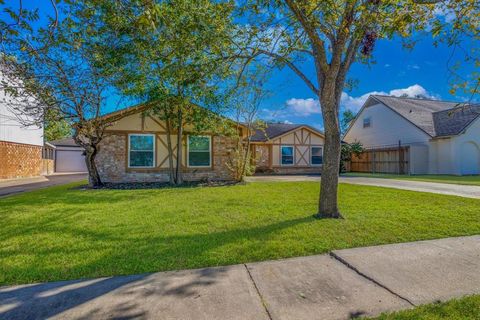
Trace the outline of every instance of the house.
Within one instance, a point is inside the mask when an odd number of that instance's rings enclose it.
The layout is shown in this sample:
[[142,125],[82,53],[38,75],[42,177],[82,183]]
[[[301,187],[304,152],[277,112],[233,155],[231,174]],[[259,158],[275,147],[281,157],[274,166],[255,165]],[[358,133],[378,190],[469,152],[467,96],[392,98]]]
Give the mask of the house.
[[66,138],[57,140],[49,141],[49,144],[53,145],[55,149],[54,162],[55,172],[86,172],[87,170],[85,159],[84,149],[81,146],[77,145],[73,138]]
[[255,133],[251,138],[252,149],[251,147],[252,156],[256,161],[257,172],[261,172],[283,174],[293,174],[320,173],[323,160],[323,153],[324,137],[323,133],[314,128],[307,125],[301,124],[267,123],[265,128],[257,129]]
[[350,143],[357,141],[362,143],[367,152],[358,159],[352,159],[352,169],[357,166],[358,171],[417,174],[444,174],[463,175],[480,174],[480,105],[466,105],[456,102],[376,95],[372,95],[366,101],[351,124],[344,137],[344,141]]
[[24,125],[25,121],[19,119],[17,114],[9,107],[9,96],[2,90],[0,90],[0,179],[7,179],[38,176],[42,174],[48,174],[53,172],[53,154],[49,145],[44,147],[43,128],[35,125],[27,126]]
[[[153,115],[149,115],[145,112],[149,107],[141,105],[105,115],[104,119],[112,124],[106,129],[96,160],[97,167],[102,181],[115,183],[122,182],[136,182],[169,181],[169,168],[166,126],[165,122]],[[321,133],[314,129],[304,125],[284,125],[270,124],[263,135],[259,130],[254,133],[252,145],[253,151],[259,159],[259,167],[271,169],[275,172],[286,173],[319,172],[321,167],[321,147],[323,143],[323,137]],[[232,152],[237,145],[238,137],[245,139],[247,135],[246,127],[235,123],[235,127],[239,129],[235,136],[209,133],[193,134],[191,128],[187,127],[183,138],[182,157],[181,161],[184,180],[191,181],[207,179],[220,180],[232,180],[232,173],[227,163],[231,162]],[[174,166],[177,160],[177,153],[174,149]],[[176,136],[172,134],[172,143],[176,142]]]

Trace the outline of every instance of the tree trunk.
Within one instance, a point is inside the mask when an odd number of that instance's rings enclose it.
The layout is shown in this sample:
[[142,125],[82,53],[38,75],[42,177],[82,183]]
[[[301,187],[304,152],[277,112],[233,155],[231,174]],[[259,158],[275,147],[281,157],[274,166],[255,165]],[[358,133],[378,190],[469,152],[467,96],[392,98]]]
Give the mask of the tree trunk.
[[178,127],[177,132],[177,153],[176,170],[175,174],[176,178],[176,184],[179,185],[183,184],[182,167],[182,158],[183,154],[182,152],[183,148],[182,144],[183,132],[183,114],[181,108],[180,108],[178,112],[178,118],[177,116],[178,124],[177,122]]
[[95,188],[95,187],[99,187],[103,185],[95,163],[95,159],[98,152],[97,147],[98,146],[86,146],[85,149],[86,156],[85,157],[86,165],[88,170],[89,178],[89,186]]
[[166,127],[167,131],[166,135],[167,139],[167,147],[169,166],[169,182],[171,185],[175,184],[175,169],[173,159],[173,151],[171,137],[171,125],[170,120],[167,116],[166,123]]
[[322,92],[321,96],[322,113],[325,131],[325,142],[323,156],[323,162],[321,178],[321,187],[318,211],[317,217],[322,218],[340,218],[341,216],[338,207],[338,200],[337,195],[340,160],[341,144],[340,131],[338,115],[338,102],[334,93],[332,91],[328,92]]

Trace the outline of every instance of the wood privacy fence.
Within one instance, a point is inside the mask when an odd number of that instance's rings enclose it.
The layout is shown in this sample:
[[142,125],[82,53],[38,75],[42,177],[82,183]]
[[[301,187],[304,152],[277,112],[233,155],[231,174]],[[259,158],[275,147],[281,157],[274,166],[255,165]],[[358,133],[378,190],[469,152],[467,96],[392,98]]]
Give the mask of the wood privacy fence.
[[351,172],[385,173],[396,174],[409,174],[409,154],[410,150],[408,146],[396,146],[398,147],[379,148],[366,150],[357,156],[353,154],[349,168]]

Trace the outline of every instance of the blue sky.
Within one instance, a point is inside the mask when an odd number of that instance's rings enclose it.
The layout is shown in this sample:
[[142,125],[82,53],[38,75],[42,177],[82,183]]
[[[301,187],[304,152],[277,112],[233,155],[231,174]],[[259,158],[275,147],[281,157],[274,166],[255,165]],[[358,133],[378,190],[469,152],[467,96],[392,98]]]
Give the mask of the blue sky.
[[[370,93],[377,93],[397,95],[406,94],[413,96],[419,94],[435,99],[462,101],[467,97],[459,95],[454,96],[449,93],[451,86],[451,74],[448,69],[447,63],[462,62],[463,57],[461,53],[452,52],[452,48],[445,46],[434,47],[431,37],[422,37],[413,50],[403,49],[400,39],[377,41],[374,53],[375,63],[370,65],[353,64],[349,73],[349,77],[358,80],[358,86],[351,91],[344,93],[342,101],[342,109],[350,109],[357,112]],[[308,87],[292,72],[286,68],[282,70],[275,71],[267,88],[272,91],[272,95],[264,101],[261,114],[262,117],[277,121],[309,124],[321,129],[323,126],[317,100]],[[301,67],[313,76],[313,67],[311,63],[306,63]],[[463,66],[462,73],[472,72],[467,66]]]
[[[464,55],[458,51],[452,53],[452,49],[444,45],[435,47],[431,38],[427,35],[419,38],[413,50],[407,50],[403,48],[400,39],[378,41],[375,46],[374,57],[375,63],[369,65],[353,64],[348,76],[358,81],[358,86],[351,91],[344,93],[341,105],[342,110],[347,109],[357,111],[370,93],[377,93],[399,95],[403,94],[414,95],[420,94],[435,99],[462,101],[468,97],[459,95],[453,96],[449,93],[451,76],[447,65],[449,60],[451,64],[463,61]],[[288,69],[274,70],[267,87],[271,93],[268,98],[264,100],[261,107],[260,118],[267,120],[308,124],[323,129],[319,105],[314,95],[301,79]],[[24,1],[24,6],[28,8],[40,7],[40,16],[52,15],[53,11],[49,1],[41,2],[40,6],[36,0]],[[301,67],[313,80],[314,70],[312,62],[305,62]],[[106,107],[106,112],[113,111],[118,108],[117,99],[109,99],[110,105]],[[463,75],[473,72],[472,67],[463,63],[460,71]],[[471,44],[467,42],[462,44],[468,49]]]

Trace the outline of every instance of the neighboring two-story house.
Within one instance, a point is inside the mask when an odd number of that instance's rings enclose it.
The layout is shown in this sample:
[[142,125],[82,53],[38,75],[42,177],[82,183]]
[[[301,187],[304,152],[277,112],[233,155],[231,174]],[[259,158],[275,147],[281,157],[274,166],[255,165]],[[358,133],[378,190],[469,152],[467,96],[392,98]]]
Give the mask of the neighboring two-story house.
[[[394,151],[398,148],[406,149],[405,157],[406,169],[403,173],[416,174],[446,174],[463,175],[480,174],[480,105],[466,105],[456,102],[375,95],[371,95],[366,101],[344,136],[344,141],[350,143],[359,140],[367,150],[376,150],[377,158],[370,156],[368,161],[388,162],[384,159],[378,161],[378,156],[388,157],[388,150]],[[388,171],[388,166],[383,166],[385,172],[394,173]],[[396,159],[386,159],[392,162]]]

